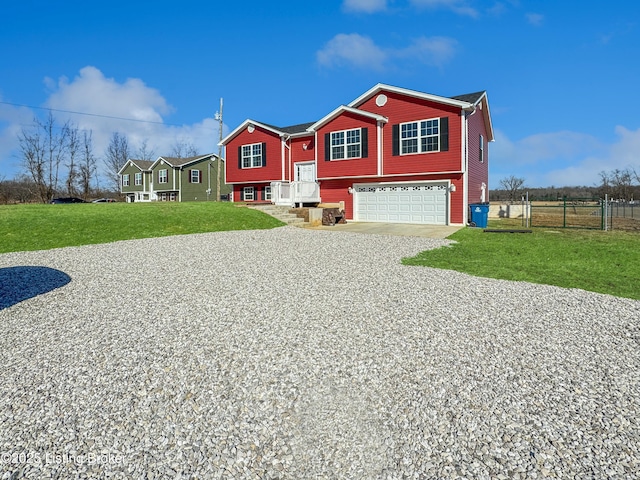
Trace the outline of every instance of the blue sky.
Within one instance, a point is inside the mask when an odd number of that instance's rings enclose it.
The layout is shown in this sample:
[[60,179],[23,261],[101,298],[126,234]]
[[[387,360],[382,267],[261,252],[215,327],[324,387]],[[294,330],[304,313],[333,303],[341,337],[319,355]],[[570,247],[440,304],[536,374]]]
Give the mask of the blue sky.
[[344,0],[313,2],[291,1],[270,2],[158,1],[152,3],[120,0],[91,2],[68,0],[59,2],[23,0],[3,3],[0,33],[0,177],[12,178],[20,169],[16,148],[18,132],[49,108],[92,115],[53,112],[62,121],[69,119],[82,129],[92,129],[96,153],[101,156],[113,130],[127,134],[133,151],[144,141],[158,155],[167,154],[177,141],[193,143],[202,152],[217,152],[217,123],[213,117],[224,97],[224,134],[248,118],[280,126],[315,121],[342,104],[348,103],[379,82],[448,97],[487,89],[497,141],[490,144],[490,188],[497,188],[500,179],[513,174],[524,178],[527,186],[596,185],[602,170],[640,166],[640,6],[637,2],[489,0]]

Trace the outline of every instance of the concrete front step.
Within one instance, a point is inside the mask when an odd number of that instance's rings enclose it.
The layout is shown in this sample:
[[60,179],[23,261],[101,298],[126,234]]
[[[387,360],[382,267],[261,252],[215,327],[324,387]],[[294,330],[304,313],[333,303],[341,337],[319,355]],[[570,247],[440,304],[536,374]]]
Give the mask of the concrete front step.
[[261,211],[276,218],[285,223],[289,225],[299,225],[301,226],[305,223],[303,218],[298,217],[295,213],[288,213],[292,208],[284,206],[268,205],[252,205],[248,207]]

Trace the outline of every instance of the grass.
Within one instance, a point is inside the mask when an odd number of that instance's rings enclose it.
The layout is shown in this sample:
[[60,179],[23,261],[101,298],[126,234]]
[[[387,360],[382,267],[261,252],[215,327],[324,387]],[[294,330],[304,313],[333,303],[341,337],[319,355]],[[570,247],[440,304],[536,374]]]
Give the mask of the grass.
[[[590,230],[534,228],[532,234],[485,233],[480,229],[465,228],[448,237],[458,243],[451,246],[420,253],[416,257],[402,259],[404,264],[434,267],[459,271],[482,277],[529,282],[581,289],[640,300],[640,234],[620,231],[607,232]],[[508,228],[503,219],[489,222],[489,228]],[[522,228],[514,224],[512,228]]]
[[102,243],[124,240],[229,230],[268,229],[284,225],[280,221],[255,210],[239,207],[231,203],[199,202],[177,203],[119,203],[44,205],[12,205],[0,206],[0,253],[18,251],[41,250],[63,247]]

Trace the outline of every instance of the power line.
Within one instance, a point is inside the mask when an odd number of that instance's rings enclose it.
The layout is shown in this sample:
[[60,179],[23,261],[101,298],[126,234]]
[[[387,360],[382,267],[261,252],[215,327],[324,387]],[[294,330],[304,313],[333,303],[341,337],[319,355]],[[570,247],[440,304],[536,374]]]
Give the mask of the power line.
[[[83,112],[71,111],[45,107],[41,107],[15,103],[0,101],[0,104],[10,105],[12,106],[43,110],[65,113],[88,116],[112,119],[142,123],[155,124],[166,126],[171,126],[182,127],[183,125],[160,122],[121,117],[106,115]],[[216,131],[211,128],[201,127],[207,130]]]

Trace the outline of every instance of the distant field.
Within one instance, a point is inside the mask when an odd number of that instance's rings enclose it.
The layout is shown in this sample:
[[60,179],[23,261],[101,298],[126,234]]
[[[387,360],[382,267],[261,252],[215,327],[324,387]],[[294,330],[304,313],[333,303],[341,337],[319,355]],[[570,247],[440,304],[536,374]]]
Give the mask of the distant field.
[[263,213],[230,203],[202,202],[175,203],[171,202],[148,203],[119,203],[43,205],[39,204],[0,206],[0,253],[16,251],[43,250],[54,248],[111,242],[122,240],[230,230],[265,229],[281,226],[281,222]]

